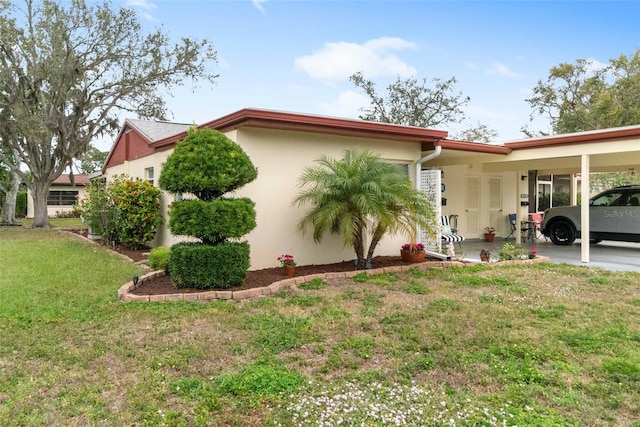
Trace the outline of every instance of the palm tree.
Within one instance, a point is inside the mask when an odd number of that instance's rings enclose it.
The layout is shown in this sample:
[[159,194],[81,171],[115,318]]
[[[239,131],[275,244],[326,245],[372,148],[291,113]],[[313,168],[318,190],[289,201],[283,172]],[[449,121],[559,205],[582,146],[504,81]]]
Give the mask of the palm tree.
[[[406,233],[415,242],[417,226],[421,227],[429,234],[433,234],[434,212],[425,194],[414,188],[404,173],[395,165],[385,162],[378,156],[367,150],[349,149],[344,151],[342,160],[337,160],[324,156],[317,160],[318,166],[306,168],[299,180],[301,191],[294,200],[294,205],[299,206],[310,204],[311,208],[299,223],[299,228],[303,235],[308,227],[313,226],[313,240],[319,243],[326,232],[341,234],[344,246],[352,246],[356,253],[358,269],[363,269],[373,256],[376,247],[385,234]],[[370,244],[365,258],[365,241],[368,233],[370,237]]]

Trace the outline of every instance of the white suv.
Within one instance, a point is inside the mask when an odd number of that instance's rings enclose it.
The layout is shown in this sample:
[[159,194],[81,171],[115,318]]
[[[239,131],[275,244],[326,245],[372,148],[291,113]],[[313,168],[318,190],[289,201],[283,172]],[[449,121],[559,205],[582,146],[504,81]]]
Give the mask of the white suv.
[[[590,218],[590,239],[592,243],[597,243],[603,240],[609,240],[635,242],[640,242],[640,185],[628,185],[614,188],[603,192],[590,199],[589,208]],[[541,225],[542,233],[550,238],[555,245],[571,245],[577,238],[581,238],[581,217],[580,206],[566,206],[547,209],[544,214],[544,218]]]

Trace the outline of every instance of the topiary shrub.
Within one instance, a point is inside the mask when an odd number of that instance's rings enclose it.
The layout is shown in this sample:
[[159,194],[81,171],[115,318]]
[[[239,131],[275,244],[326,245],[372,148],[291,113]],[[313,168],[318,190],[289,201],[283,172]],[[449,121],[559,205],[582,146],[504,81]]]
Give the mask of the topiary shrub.
[[229,238],[238,239],[256,227],[254,202],[247,198],[234,198],[222,197],[228,192],[235,190],[257,178],[257,170],[241,147],[221,133],[210,129],[190,129],[186,138],[178,143],[162,168],[159,184],[162,189],[174,193],[187,193],[195,195],[198,199],[186,199],[172,203],[169,212],[169,228],[173,234],[196,237],[202,241],[195,243],[182,243],[172,246],[168,264],[169,275],[178,287],[191,287],[200,289],[215,288],[227,288],[241,284],[246,279],[250,258],[249,244],[245,242],[228,242]]
[[207,289],[213,287],[223,289],[242,284],[246,278],[250,263],[250,250],[247,242],[225,242],[214,245],[210,245],[199,243],[179,243],[172,246],[169,265],[170,276],[178,288],[188,288]]
[[254,180],[257,176],[257,170],[241,147],[221,133],[211,129],[205,129],[199,130],[191,129],[186,138],[178,143],[176,147],[163,166],[159,182],[160,188],[173,192],[189,193],[193,194],[201,200],[209,201],[220,197],[224,194],[237,189]]
[[208,244],[215,244],[223,241],[227,238],[240,238],[256,227],[254,203],[249,198],[229,199],[221,198],[210,201],[194,200],[186,200],[172,204],[169,226],[174,234],[195,236]]
[[170,253],[170,249],[165,246],[159,246],[151,250],[149,254],[149,265],[151,269],[156,270],[167,270],[168,264],[168,260]]

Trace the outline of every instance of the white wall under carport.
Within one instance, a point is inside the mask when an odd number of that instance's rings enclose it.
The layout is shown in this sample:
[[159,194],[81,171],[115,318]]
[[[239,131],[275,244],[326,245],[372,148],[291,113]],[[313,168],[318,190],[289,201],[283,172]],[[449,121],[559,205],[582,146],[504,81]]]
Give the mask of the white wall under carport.
[[[537,170],[539,174],[571,174],[580,173],[582,177],[580,188],[581,194],[589,194],[590,172],[598,172],[631,170],[640,171],[640,126],[628,126],[626,127],[577,133],[530,139],[505,143],[505,146],[512,150],[509,154],[502,156],[485,156],[486,160],[479,165],[485,174],[510,173],[516,178],[527,170]],[[583,234],[588,235],[590,230],[588,218],[588,197],[583,197],[581,203],[581,227]],[[581,239],[581,261],[588,265],[590,258],[590,245],[588,239]],[[515,185],[515,202],[513,206],[518,213],[522,214],[519,204],[520,189]]]

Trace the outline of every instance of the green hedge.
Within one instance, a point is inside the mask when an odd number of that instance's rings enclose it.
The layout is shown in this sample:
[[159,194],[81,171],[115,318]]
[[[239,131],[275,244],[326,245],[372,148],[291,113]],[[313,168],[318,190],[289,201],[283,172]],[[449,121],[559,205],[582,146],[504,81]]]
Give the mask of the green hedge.
[[241,198],[237,199],[217,199],[208,202],[199,200],[185,200],[173,203],[171,207],[169,225],[172,233],[179,235],[194,236],[200,239],[205,243],[212,244],[223,242],[228,238],[239,238],[253,230],[256,225],[256,219],[255,205],[249,198]]
[[250,252],[248,242],[226,242],[218,245],[208,245],[200,243],[180,243],[172,246],[170,255],[168,268],[173,282],[180,288],[189,288],[206,289],[215,288],[224,289],[242,284],[246,278],[250,263]]

